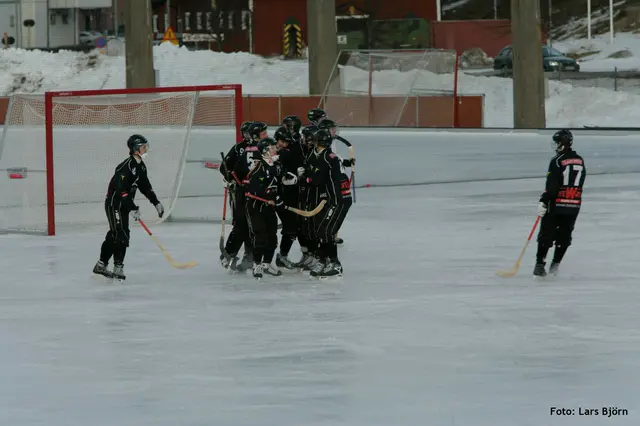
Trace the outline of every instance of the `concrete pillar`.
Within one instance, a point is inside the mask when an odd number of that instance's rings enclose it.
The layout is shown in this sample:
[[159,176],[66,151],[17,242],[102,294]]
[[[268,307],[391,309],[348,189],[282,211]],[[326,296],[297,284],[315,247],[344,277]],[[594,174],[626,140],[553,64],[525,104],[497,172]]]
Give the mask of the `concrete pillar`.
[[539,0],[511,0],[511,24],[513,44],[513,80],[514,128],[546,128],[545,111],[545,99],[544,76],[542,61],[542,49]]
[[337,39],[337,31],[335,15],[335,0],[307,0],[307,35],[309,58],[309,95],[322,95],[325,87],[330,77],[338,54]]
[[151,88],[155,87],[155,74],[153,64],[153,55],[152,46],[153,36],[151,28],[151,13],[150,0],[129,0],[125,5],[125,15],[124,19],[125,23],[126,59],[126,84],[127,88]]

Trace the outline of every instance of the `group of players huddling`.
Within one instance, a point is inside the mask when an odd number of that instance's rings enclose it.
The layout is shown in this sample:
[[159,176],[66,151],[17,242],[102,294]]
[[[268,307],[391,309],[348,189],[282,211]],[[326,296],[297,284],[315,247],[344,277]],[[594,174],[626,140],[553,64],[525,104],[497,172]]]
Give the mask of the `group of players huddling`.
[[[220,169],[231,198],[233,217],[233,227],[220,258],[223,267],[240,272],[252,268],[253,276],[259,280],[265,274],[276,276],[282,275],[280,268],[309,271],[311,276],[322,278],[342,275],[343,269],[337,253],[338,238],[337,234],[352,204],[351,181],[344,168],[355,166],[355,158],[342,159],[331,148],[336,139],[351,147],[349,142],[338,136],[337,123],[328,118],[324,110],[315,108],[308,111],[309,125],[303,129],[301,120],[296,116],[286,116],[271,138],[268,134],[268,126],[262,122],[246,122],[241,125],[242,141],[234,145],[225,157]],[[303,217],[285,207],[289,206],[306,211],[314,210],[324,200],[326,204],[315,217]],[[289,253],[296,238],[302,251],[302,257],[297,263],[289,259]],[[280,244],[278,250],[278,216],[282,225]],[[242,259],[237,258],[243,244],[244,252]]]

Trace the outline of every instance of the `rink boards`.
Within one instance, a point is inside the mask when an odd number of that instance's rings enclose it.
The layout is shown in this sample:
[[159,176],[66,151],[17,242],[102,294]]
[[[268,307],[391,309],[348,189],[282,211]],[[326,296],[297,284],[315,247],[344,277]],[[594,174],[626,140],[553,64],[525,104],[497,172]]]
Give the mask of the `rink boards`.
[[[170,216],[177,220],[219,220],[221,216],[223,188],[218,169],[221,152],[227,153],[234,140],[235,131],[231,128],[193,128],[186,149],[186,162],[182,162],[185,130],[180,128],[83,128],[65,127],[54,130],[55,173],[58,223],[103,222],[102,203],[107,184],[116,165],[126,157],[125,141],[132,133],[143,133],[152,144],[148,160],[149,174],[156,191],[165,204],[171,204],[171,193],[178,189],[179,197]],[[527,178],[544,178],[549,160],[553,154],[551,139],[552,131],[473,131],[351,128],[341,130],[340,134],[354,145],[356,160],[356,185],[360,191],[366,191],[366,186],[387,186]],[[46,216],[46,194],[44,130],[40,127],[13,129],[5,133],[0,148],[0,190],[3,196],[0,200],[0,227],[6,229],[16,222],[41,226]],[[637,159],[640,154],[640,146],[636,136],[627,132],[576,131],[575,148],[585,159],[589,174],[627,173],[640,171]],[[26,179],[9,179],[11,171],[22,168],[27,170]],[[142,200],[143,214],[152,217],[154,212],[149,204]],[[348,157],[348,149],[336,141],[338,155]]]

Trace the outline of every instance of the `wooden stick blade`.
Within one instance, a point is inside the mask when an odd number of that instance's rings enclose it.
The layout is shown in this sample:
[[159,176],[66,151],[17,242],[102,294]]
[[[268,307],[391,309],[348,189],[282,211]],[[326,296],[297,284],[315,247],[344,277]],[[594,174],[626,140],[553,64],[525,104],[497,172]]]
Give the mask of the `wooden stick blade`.
[[517,269],[514,269],[510,270],[505,270],[497,271],[496,274],[497,275],[503,278],[509,278],[515,276],[517,272]]

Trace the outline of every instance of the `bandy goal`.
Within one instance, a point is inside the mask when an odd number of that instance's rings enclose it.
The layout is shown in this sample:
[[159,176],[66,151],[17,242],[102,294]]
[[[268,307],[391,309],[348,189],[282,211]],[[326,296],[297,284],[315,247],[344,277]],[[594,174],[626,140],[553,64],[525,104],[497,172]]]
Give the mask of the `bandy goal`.
[[[117,165],[128,156],[126,141],[133,134],[143,134],[150,142],[149,156],[145,161],[154,190],[166,209],[165,220],[214,220],[220,218],[222,186],[219,182],[220,152],[226,152],[233,143],[241,139],[240,130],[242,115],[242,85],[203,86],[83,91],[49,92],[43,95],[15,95],[11,98],[0,143],[0,230],[6,232],[25,232],[55,235],[58,228],[67,225],[73,226],[106,224],[104,201],[108,183]],[[150,223],[159,220],[153,206],[138,192],[136,199],[143,217]]]
[[[412,50],[401,50],[342,50],[338,56],[331,75],[326,85],[319,106],[327,111],[328,115],[344,125],[357,126],[414,127],[458,127],[457,109],[458,97],[458,56],[455,50],[428,49]],[[428,102],[421,102],[428,97]]]

